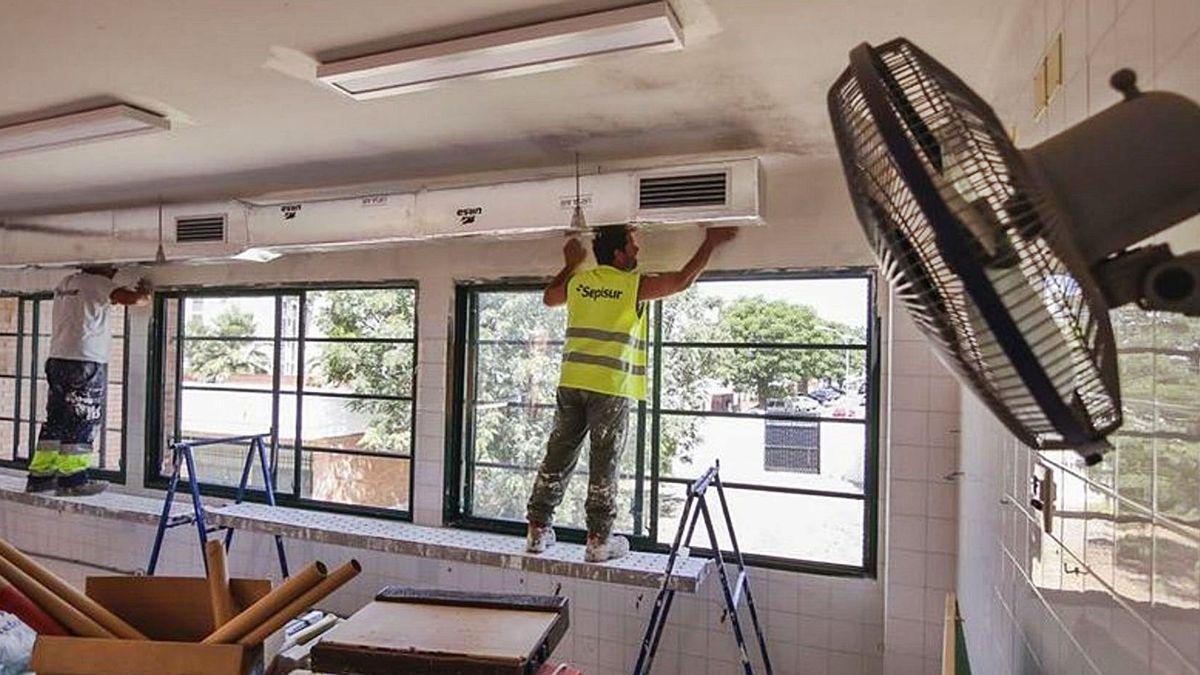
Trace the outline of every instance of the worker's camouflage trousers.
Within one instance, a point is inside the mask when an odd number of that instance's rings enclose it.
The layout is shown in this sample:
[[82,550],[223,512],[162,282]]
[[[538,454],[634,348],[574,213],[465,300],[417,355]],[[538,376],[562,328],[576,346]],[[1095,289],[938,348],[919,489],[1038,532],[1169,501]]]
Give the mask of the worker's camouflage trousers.
[[107,382],[107,365],[102,363],[53,358],[48,358],[45,365],[48,387],[46,406],[46,420],[41,428],[29,467],[30,478],[41,479],[57,477],[59,485],[64,487],[81,483],[87,480],[86,471],[90,464],[96,427],[104,414]]
[[627,435],[631,401],[627,398],[564,387],[557,389],[557,404],[553,428],[547,444],[547,452],[538,472],[527,507],[527,517],[530,522],[548,525],[552,523],[554,512],[561,502],[568,483],[577,463],[585,434],[590,434],[590,446],[588,462],[588,490],[585,504],[587,531],[604,539],[610,534],[616,517],[620,459]]

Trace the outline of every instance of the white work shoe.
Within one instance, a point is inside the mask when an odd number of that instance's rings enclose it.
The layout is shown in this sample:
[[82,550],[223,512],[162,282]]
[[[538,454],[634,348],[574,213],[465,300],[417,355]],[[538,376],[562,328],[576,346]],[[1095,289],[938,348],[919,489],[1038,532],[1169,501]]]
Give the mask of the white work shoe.
[[625,537],[618,535],[610,535],[606,540],[602,541],[593,536],[589,535],[585,551],[585,562],[604,562],[622,557],[630,552],[630,544]]
[[539,554],[554,546],[556,542],[556,535],[552,526],[539,527],[529,523],[527,535],[527,542],[526,551],[532,553]]

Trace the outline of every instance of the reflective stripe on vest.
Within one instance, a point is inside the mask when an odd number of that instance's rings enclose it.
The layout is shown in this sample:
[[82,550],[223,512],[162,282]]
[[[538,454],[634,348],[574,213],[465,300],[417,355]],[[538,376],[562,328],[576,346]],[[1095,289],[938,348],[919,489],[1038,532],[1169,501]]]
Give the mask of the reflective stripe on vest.
[[640,275],[607,266],[601,266],[572,276],[567,287],[568,326],[566,332],[560,386],[569,387],[640,400],[645,398],[647,327],[646,313],[636,300]]

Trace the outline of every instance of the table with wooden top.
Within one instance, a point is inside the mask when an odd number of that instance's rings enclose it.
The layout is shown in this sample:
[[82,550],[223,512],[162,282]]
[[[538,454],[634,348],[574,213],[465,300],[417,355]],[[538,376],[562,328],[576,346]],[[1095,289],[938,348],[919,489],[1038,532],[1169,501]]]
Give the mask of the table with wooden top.
[[313,671],[320,673],[360,673],[364,675],[408,673],[471,675],[536,675],[569,628],[569,601],[563,597],[414,589],[393,586],[383,589],[373,601],[323,636],[311,653]]

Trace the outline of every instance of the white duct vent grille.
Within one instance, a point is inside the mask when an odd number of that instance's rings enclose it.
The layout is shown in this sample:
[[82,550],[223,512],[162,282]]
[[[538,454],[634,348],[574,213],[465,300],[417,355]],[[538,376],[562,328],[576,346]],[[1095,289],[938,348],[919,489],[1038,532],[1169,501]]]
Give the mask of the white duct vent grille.
[[225,241],[226,219],[224,215],[216,216],[182,217],[176,219],[176,243],[198,243],[221,242]]
[[684,208],[706,206],[724,206],[727,202],[728,174],[723,172],[701,174],[670,176],[644,177],[640,179],[639,190],[639,209]]

